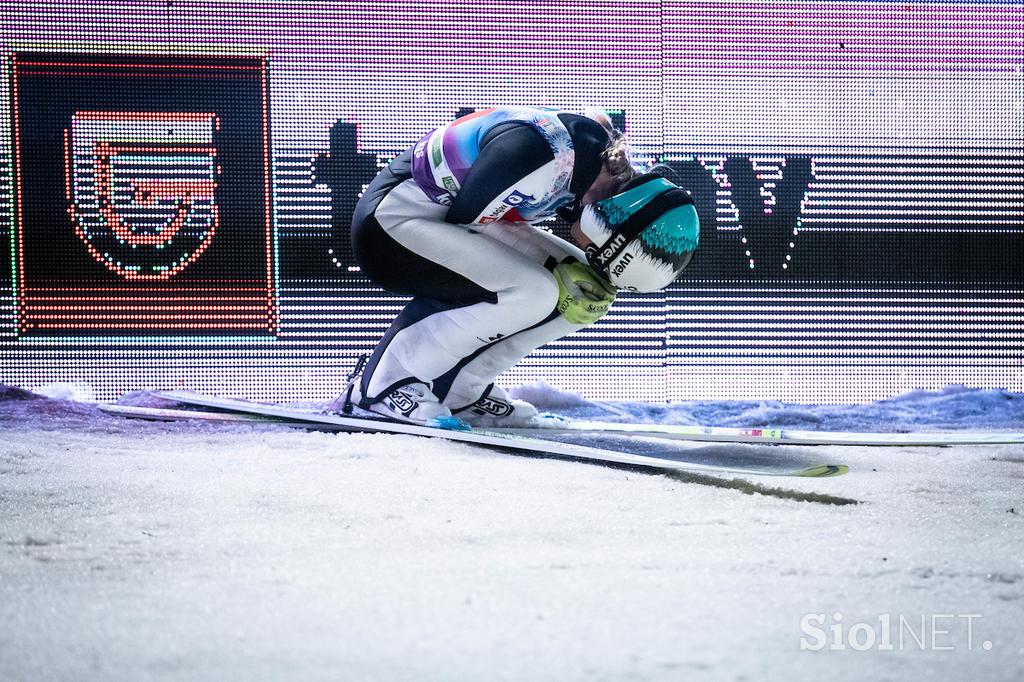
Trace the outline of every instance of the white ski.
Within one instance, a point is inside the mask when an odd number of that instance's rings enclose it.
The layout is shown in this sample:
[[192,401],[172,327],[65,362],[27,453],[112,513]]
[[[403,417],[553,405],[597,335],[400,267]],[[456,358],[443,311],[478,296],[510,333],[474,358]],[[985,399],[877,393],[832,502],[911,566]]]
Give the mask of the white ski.
[[546,425],[541,417],[536,427],[493,429],[503,433],[527,435],[599,432],[690,441],[738,442],[768,444],[886,446],[932,446],[1024,444],[1024,432],[988,432],[984,433],[958,432],[875,433],[871,432],[828,432],[765,428],[736,428],[678,425],[621,423],[553,418]]
[[[1024,433],[1010,432],[934,432],[900,433],[807,431],[771,428],[737,428],[677,425],[625,423],[579,420],[554,417],[547,420],[542,416],[535,426],[515,428],[491,428],[488,432],[525,436],[576,435],[590,433],[604,433],[675,440],[764,444],[881,446],[936,446],[1024,444]],[[231,413],[127,406],[123,405],[99,405],[100,409],[108,413],[160,420],[200,419],[210,421],[267,421],[267,415],[263,416],[238,412]],[[332,425],[322,423],[321,428],[330,429]],[[337,431],[349,428],[335,426]]]
[[[681,471],[714,475],[731,474],[754,476],[778,476],[823,477],[840,475],[849,471],[846,465],[819,465],[798,469],[753,469],[723,465],[703,464],[554,441],[508,433],[473,429],[461,430],[436,426],[425,426],[375,418],[316,413],[234,399],[216,397],[181,391],[160,391],[153,395],[184,404],[274,418],[305,426],[324,426],[347,431],[401,434],[430,437],[514,450],[540,456],[555,456],[608,464],[620,464],[666,471]],[[136,409],[136,414],[123,416],[143,416]]]
[[278,423],[279,420],[258,415],[235,412],[222,412],[206,411],[113,404],[100,404],[96,406],[101,411],[111,415],[157,421],[172,421],[195,420],[218,422]]

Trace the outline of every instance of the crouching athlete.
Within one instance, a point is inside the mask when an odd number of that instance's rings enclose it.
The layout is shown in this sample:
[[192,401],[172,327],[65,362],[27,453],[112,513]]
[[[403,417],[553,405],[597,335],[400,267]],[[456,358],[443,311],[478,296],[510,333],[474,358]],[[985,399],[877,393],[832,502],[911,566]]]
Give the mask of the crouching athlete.
[[[646,293],[664,288],[686,267],[699,241],[698,217],[689,194],[655,173],[639,174],[632,167],[625,138],[599,109],[583,115],[541,108],[498,108],[471,113],[429,133],[377,175],[357,204],[352,221],[354,256],[366,275],[385,290],[413,297],[379,342],[350,392],[352,401],[364,409],[412,423],[453,415],[473,424],[526,424],[538,413],[532,405],[512,398],[493,381],[536,348],[595,322],[609,310],[618,287]],[[557,213],[571,224],[574,245],[533,225]]]

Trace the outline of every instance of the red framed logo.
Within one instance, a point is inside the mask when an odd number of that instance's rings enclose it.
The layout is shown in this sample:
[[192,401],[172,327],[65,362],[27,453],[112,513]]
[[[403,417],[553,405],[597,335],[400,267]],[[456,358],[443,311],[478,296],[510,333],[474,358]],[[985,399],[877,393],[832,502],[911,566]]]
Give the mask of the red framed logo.
[[272,223],[266,61],[259,57],[191,57],[16,53],[12,60],[17,292],[20,336],[157,334],[164,335],[276,335],[277,329],[275,238]]

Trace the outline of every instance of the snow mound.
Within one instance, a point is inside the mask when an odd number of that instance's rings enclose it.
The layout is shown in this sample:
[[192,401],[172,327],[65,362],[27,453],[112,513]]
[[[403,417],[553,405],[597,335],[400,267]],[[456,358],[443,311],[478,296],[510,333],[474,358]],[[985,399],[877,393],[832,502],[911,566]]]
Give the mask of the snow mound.
[[67,383],[59,382],[44,385],[33,389],[32,392],[44,397],[59,400],[84,403],[93,403],[97,402],[93,388],[89,385],[84,383]]
[[592,402],[575,393],[561,390],[542,382],[510,389],[510,395],[532,403],[541,409],[556,411],[572,417],[617,421],[734,427],[764,427],[832,431],[902,432],[908,431],[1021,429],[1024,425],[1024,395],[1000,389],[981,389],[955,385],[936,390],[917,390],[891,398],[865,404],[821,405],[790,403],[779,401],[686,401],[659,404],[640,402]]
[[9,401],[32,400],[38,400],[40,396],[28,391],[16,387],[0,384],[0,402]]
[[952,386],[936,391],[918,390],[892,398],[871,403],[846,405],[810,405],[768,401],[681,402],[662,406],[643,404],[630,405],[630,411],[637,417],[656,422],[741,427],[771,427],[839,431],[873,431],[892,432],[947,429],[1020,429],[1024,424],[1024,395],[998,389],[974,389],[961,386]]
[[180,406],[179,403],[157,396],[154,391],[144,390],[142,391],[133,391],[121,395],[117,402],[117,404],[135,407],[143,407],[165,409],[172,409]]
[[575,392],[565,391],[550,385],[542,381],[511,388],[508,392],[511,397],[528,402],[540,409],[555,410],[559,409],[592,407],[596,405]]

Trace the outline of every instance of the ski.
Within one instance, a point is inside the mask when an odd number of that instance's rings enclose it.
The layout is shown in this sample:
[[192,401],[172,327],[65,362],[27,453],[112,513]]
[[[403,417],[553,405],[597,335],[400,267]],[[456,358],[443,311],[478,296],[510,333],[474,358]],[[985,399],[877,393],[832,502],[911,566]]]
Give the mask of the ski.
[[[321,426],[342,431],[413,435],[499,448],[537,456],[560,457],[597,463],[626,465],[662,471],[678,471],[716,475],[727,474],[754,476],[825,477],[840,475],[848,472],[848,466],[840,464],[825,464],[793,469],[754,469],[724,465],[694,463],[657,456],[632,454],[611,449],[580,445],[509,433],[469,428],[456,419],[433,426],[412,424],[380,418],[317,413],[285,407],[179,391],[161,391],[153,394],[163,399],[189,405],[273,418],[283,423],[307,428]],[[124,412],[123,416],[142,416],[137,407],[133,415]],[[160,410],[163,419],[170,410]]]
[[96,407],[102,412],[115,416],[151,421],[177,422],[182,421],[197,421],[219,423],[238,423],[286,426],[310,430],[329,431],[350,431],[350,427],[332,424],[295,420],[253,413],[218,411],[211,409],[188,409],[169,407],[159,407],[113,404],[100,404]]
[[[617,435],[675,440],[759,444],[881,446],[935,446],[1024,444],[1024,433],[1006,432],[990,432],[986,433],[956,432],[879,433],[875,432],[828,432],[765,428],[739,428],[654,424],[625,423],[568,419],[556,416],[542,417],[535,426],[512,428],[507,427],[486,429],[495,433],[537,437],[607,433]],[[164,411],[166,420],[203,419],[210,421],[267,421],[269,417],[250,414],[201,411],[187,412],[173,409]],[[101,405],[100,409],[107,413],[161,420],[161,408],[143,408],[120,405]],[[322,424],[321,428],[330,429],[332,425]]]
[[742,428],[626,423],[562,419],[552,417],[549,424],[540,423],[532,427],[494,429],[504,433],[527,435],[545,433],[556,435],[597,432],[690,441],[736,442],[764,444],[883,446],[932,446],[1024,444],[1024,433],[1006,432],[975,433],[969,432],[939,432],[889,433],[867,432],[829,432],[766,428]]
[[238,412],[218,412],[206,410],[191,410],[115,404],[97,404],[99,410],[110,415],[156,421],[166,421],[170,422],[190,420],[217,422],[231,422],[268,423],[279,424],[280,420],[257,415]]

